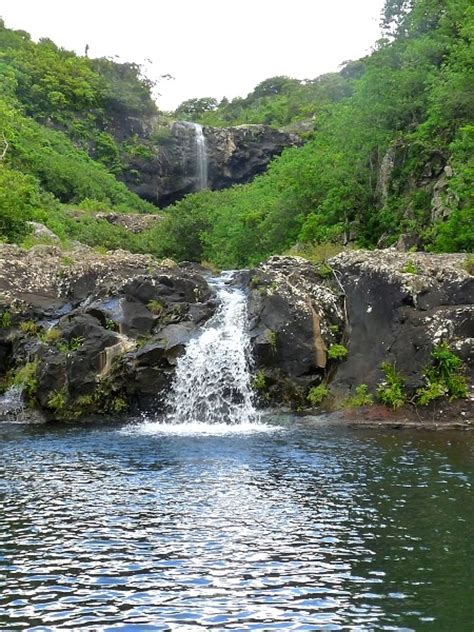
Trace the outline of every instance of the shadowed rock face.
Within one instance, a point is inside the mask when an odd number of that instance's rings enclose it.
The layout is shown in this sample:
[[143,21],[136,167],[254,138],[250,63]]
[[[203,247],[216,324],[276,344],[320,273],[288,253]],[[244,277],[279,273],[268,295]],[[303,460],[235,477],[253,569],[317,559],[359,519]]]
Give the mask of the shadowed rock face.
[[[31,403],[50,419],[118,413],[127,410],[161,408],[175,372],[177,358],[185,351],[186,345],[215,312],[217,301],[199,266],[167,260],[159,263],[150,256],[117,251],[103,255],[83,246],[64,255],[58,247],[38,246],[28,251],[6,244],[0,245],[0,380],[29,364],[37,384]],[[299,257],[273,257],[252,270],[239,273],[233,281],[247,289],[249,325],[257,392],[262,405],[288,405],[295,408],[307,407],[309,389],[325,382],[338,402],[342,400],[364,383],[373,394],[384,376],[380,368],[382,362],[394,364],[405,380],[409,394],[423,384],[423,375],[434,347],[444,340],[463,359],[467,378],[472,382],[474,347],[474,278],[464,268],[465,254],[402,253],[391,250],[345,252],[329,260],[329,266],[317,266]],[[460,403],[465,420],[472,418],[473,397]],[[331,352],[336,344],[347,348],[347,357],[337,359]]]
[[[265,380],[262,402],[304,405],[307,389],[325,380],[337,401],[353,393],[358,385],[365,383],[372,393],[384,378],[380,365],[384,362],[394,364],[404,378],[409,393],[424,383],[423,373],[430,364],[433,348],[444,340],[463,361],[471,383],[474,351],[474,278],[464,270],[465,254],[400,253],[393,249],[372,252],[364,251],[344,252],[329,261],[332,273],[297,257],[273,257],[248,273],[250,327],[256,367]],[[328,352],[332,344],[343,344],[349,351],[344,360],[330,360]],[[466,403],[466,415],[472,414],[472,401]]]
[[[127,169],[122,178],[129,188],[142,197],[162,207],[169,205],[189,193],[199,190],[199,181],[197,161],[196,132],[194,125],[186,122],[176,122],[169,128],[163,128],[167,133],[158,145],[151,141],[147,144],[155,156],[145,158],[138,156],[131,159]],[[242,125],[237,127],[221,128],[204,127],[203,131],[206,143],[208,166],[207,178],[208,188],[215,190],[249,182],[257,175],[263,172],[270,161],[287,147],[302,144],[298,136],[263,125]]]

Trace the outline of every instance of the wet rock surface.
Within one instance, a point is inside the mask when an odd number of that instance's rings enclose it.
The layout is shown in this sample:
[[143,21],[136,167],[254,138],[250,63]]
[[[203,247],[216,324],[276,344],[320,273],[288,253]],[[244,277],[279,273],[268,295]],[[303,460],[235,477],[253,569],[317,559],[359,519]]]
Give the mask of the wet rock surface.
[[152,406],[163,397],[163,389],[169,386],[177,359],[192,335],[214,312],[216,305],[205,277],[191,269],[182,269],[168,260],[162,265],[151,257],[116,251],[102,255],[89,248],[81,247],[65,253],[54,247],[38,246],[27,251],[14,246],[1,245],[0,251],[0,377],[5,385],[27,366],[32,372],[24,386],[32,407],[40,407],[51,419],[74,418],[93,413],[118,414],[138,406]]
[[[200,266],[186,262],[180,265],[118,250],[104,255],[84,246],[65,253],[55,246],[37,246],[27,251],[11,245],[0,245],[0,384],[3,391],[20,383],[33,420],[38,410],[48,419],[73,419],[97,414],[113,416],[141,409],[161,410],[175,373],[177,359],[216,311],[217,301]],[[402,374],[408,394],[421,387],[434,348],[444,341],[461,358],[468,384],[472,384],[474,343],[474,278],[464,269],[465,255],[410,253],[389,249],[377,251],[346,251],[317,266],[300,257],[273,257],[252,270],[237,273],[232,282],[246,289],[255,393],[260,404],[308,408],[312,389],[327,385],[331,406],[346,401],[362,383],[373,396],[384,377],[380,364],[389,362]],[[452,413],[464,423],[472,419],[472,396],[452,404],[442,399],[444,415]]]

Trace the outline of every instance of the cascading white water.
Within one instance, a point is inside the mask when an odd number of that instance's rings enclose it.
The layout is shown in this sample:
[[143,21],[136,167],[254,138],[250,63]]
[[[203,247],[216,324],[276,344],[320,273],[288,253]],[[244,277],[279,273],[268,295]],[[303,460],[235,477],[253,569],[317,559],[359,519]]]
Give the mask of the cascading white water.
[[9,388],[0,398],[0,420],[20,420],[23,416],[24,410],[23,387],[15,385]]
[[196,181],[198,186],[198,190],[202,190],[207,188],[208,176],[208,157],[207,152],[206,139],[203,132],[203,128],[200,124],[192,123],[195,132],[196,154]]
[[249,366],[250,350],[250,341],[247,331],[247,316],[246,297],[241,290],[226,285],[230,274],[224,274],[210,283],[216,288],[220,305],[216,313],[199,335],[188,344],[185,355],[178,360],[176,375],[167,401],[170,412],[166,421],[176,424],[251,424],[259,421],[259,416],[253,404]]

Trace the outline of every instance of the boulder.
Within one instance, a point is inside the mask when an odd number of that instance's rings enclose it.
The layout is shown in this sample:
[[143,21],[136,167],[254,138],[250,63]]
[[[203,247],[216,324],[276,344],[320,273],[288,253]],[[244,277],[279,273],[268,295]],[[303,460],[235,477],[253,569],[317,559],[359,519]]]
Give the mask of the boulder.
[[256,370],[264,373],[267,386],[271,386],[267,391],[271,401],[276,402],[288,399],[288,392],[307,388],[321,382],[329,365],[327,354],[328,347],[342,338],[345,326],[343,297],[338,289],[325,285],[323,277],[314,265],[300,257],[280,257],[274,256],[250,272],[247,284],[249,295],[248,307],[250,334]]
[[335,390],[346,391],[363,382],[373,389],[382,379],[381,362],[393,363],[406,379],[409,389],[421,385],[425,368],[430,364],[433,347],[445,340],[461,357],[467,366],[472,366],[474,335],[474,278],[464,270],[465,254],[402,253],[392,249],[378,251],[351,251],[342,253],[329,261],[339,278],[346,296],[350,331],[347,360],[340,365],[333,384]]

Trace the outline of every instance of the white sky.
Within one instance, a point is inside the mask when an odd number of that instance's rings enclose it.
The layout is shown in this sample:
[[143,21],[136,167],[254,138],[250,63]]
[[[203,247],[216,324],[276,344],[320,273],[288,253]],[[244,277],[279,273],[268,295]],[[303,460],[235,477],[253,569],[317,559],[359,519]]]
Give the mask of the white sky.
[[169,72],[175,80],[160,82],[158,104],[161,109],[173,109],[187,98],[211,96],[215,98],[245,96],[262,80],[279,75],[286,75],[300,79],[311,78],[337,69],[341,62],[367,54],[380,35],[378,24],[384,0],[94,0],[0,0],[0,14],[8,27],[29,31],[33,38],[48,37],[61,46],[83,54],[86,43],[90,46],[89,55],[93,57],[118,55],[121,61],[143,62],[147,58],[153,61],[147,73],[152,79]]

